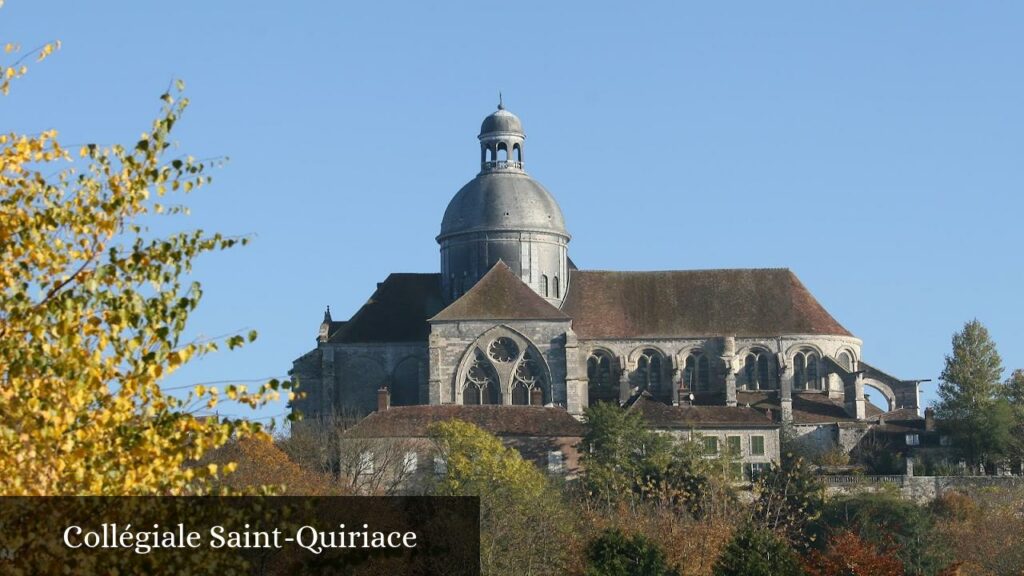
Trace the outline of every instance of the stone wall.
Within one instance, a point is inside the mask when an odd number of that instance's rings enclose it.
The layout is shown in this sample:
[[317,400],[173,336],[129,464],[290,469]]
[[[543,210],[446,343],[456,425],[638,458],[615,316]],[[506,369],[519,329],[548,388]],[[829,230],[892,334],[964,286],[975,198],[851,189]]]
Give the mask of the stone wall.
[[948,492],[959,492],[970,493],[991,489],[1024,488],[1024,477],[1001,476],[829,476],[824,476],[828,494],[833,495],[894,490],[903,498],[920,503],[927,503]]

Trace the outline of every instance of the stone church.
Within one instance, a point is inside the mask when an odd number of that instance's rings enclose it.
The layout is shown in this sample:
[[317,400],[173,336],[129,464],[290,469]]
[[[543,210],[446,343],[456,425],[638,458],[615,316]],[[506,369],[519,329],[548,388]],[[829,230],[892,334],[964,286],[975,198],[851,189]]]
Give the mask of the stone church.
[[[884,412],[905,419],[918,418],[919,382],[900,380],[869,365],[861,356],[861,341],[831,316],[792,272],[786,269],[677,270],[648,272],[580,270],[569,256],[570,232],[557,200],[525,170],[525,133],[519,118],[501,105],[481,123],[479,173],[456,193],[446,208],[436,240],[440,249],[439,273],[393,273],[378,284],[366,303],[347,320],[335,321],[328,308],[319,330],[316,347],[294,361],[292,372],[304,394],[292,405],[308,418],[330,412],[369,413],[378,409],[378,390],[388,390],[392,406],[540,405],[558,408],[578,417],[595,402],[634,403],[640,397],[672,407],[713,410],[718,424],[742,426],[752,408],[772,422],[792,424],[798,433],[849,446],[871,422],[880,423]],[[865,386],[881,391],[889,406],[875,407],[865,399]]]

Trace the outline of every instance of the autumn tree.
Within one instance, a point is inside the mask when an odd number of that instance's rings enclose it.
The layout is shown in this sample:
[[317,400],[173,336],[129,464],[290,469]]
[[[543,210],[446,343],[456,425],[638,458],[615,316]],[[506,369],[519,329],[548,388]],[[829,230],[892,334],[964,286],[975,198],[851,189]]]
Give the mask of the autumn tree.
[[991,465],[1006,455],[1011,439],[1012,415],[1009,405],[1001,395],[1002,362],[995,345],[984,325],[976,319],[966,323],[963,329],[952,337],[952,355],[947,355],[938,390],[939,401],[935,408],[936,418],[941,430],[952,438],[954,446],[960,456],[973,465]]
[[571,519],[556,487],[535,465],[523,459],[517,451],[503,445],[500,439],[472,424],[457,420],[434,423],[429,430],[434,449],[438,474],[432,490],[434,494],[448,496],[476,496],[480,498],[481,518],[481,565],[484,576],[509,574],[536,575],[560,575],[565,573],[566,555],[565,541],[572,527]]
[[[227,440],[260,434],[260,426],[246,421],[195,417],[195,409],[212,409],[223,396],[255,406],[278,396],[277,390],[289,386],[273,381],[252,392],[232,386],[221,391],[199,386],[184,399],[162,391],[161,382],[186,363],[223,347],[235,348],[256,337],[235,335],[219,341],[188,341],[181,336],[203,293],[199,284],[184,281],[198,255],[246,243],[241,239],[195,230],[158,237],[145,226],[152,218],[185,215],[188,211],[169,198],[208,184],[207,166],[187,155],[170,155],[172,130],[189,104],[177,88],[161,97],[164,106],[149,130],[130,146],[87,144],[73,152],[59,143],[56,130],[44,130],[35,135],[0,133],[0,415],[0,473],[3,495],[50,495],[67,494],[124,495],[203,493],[226,467],[191,465]],[[23,58],[0,68],[0,91],[7,92],[10,80],[24,74]],[[37,52],[46,57],[56,48],[52,43]]]
[[904,576],[903,563],[886,550],[881,550],[860,538],[857,534],[849,531],[842,531],[829,539],[826,551],[812,550],[804,561],[804,570],[808,576]]
[[785,458],[781,464],[773,463],[768,470],[754,482],[753,491],[755,499],[751,514],[758,524],[786,536],[790,542],[802,550],[806,548],[815,538],[810,525],[821,516],[825,503],[825,487],[821,480],[812,472],[803,457]]

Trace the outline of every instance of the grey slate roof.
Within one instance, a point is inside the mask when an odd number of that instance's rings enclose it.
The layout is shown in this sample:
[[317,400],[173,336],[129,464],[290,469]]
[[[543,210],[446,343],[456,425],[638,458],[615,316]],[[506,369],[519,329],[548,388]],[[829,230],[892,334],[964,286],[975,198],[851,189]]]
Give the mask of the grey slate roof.
[[367,302],[346,322],[341,323],[336,330],[332,324],[332,331],[329,342],[402,342],[425,341],[430,333],[427,319],[443,309],[443,301],[441,297],[440,274],[392,273],[382,282]]
[[629,406],[629,410],[638,411],[650,427],[665,429],[690,429],[728,427],[744,427],[748,428],[775,427],[779,426],[761,411],[749,407],[713,405],[670,406],[644,392],[633,399]]
[[458,191],[449,203],[444,214],[438,239],[456,234],[488,230],[531,231],[549,232],[568,237],[562,211],[552,195],[539,183],[524,172],[482,172]]

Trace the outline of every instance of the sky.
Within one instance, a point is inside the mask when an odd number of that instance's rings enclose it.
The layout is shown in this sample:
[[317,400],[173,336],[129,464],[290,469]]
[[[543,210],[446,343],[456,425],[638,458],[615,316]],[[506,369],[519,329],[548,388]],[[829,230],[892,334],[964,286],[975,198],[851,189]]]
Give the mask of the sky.
[[[198,337],[258,329],[260,338],[243,350],[207,357],[169,378],[167,385],[286,376],[292,360],[311,349],[326,305],[337,320],[351,316],[390,272],[436,272],[440,264],[436,237],[446,203],[477,171],[479,122],[496,107],[498,91],[524,124],[526,169],[560,201],[572,239],[569,254],[580,268],[625,270],[790,267],[839,322],[863,341],[864,360],[902,379],[928,379],[922,398],[931,402],[952,334],[974,317],[987,325],[1008,369],[1024,368],[1024,257],[1022,251],[1024,120],[1024,4],[1013,2],[648,2],[317,2],[8,0],[0,11],[0,40],[30,48],[59,38],[63,48],[17,83],[0,108],[3,129],[33,133],[56,127],[65,143],[133,143],[159,112],[159,97],[174,79],[184,79],[192,105],[174,131],[181,153],[231,159],[215,171],[213,184],[185,198],[194,214],[174,226],[253,236],[250,246],[204,257],[193,270],[206,294],[188,331]],[[281,401],[254,413],[239,407],[221,412],[265,419],[285,413]]]

